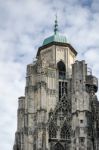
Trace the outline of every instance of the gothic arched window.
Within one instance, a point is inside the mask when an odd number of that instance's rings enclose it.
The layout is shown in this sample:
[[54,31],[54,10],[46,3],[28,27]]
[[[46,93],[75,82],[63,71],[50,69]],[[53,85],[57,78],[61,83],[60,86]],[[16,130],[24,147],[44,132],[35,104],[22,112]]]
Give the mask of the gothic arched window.
[[57,64],[59,75],[59,79],[65,79],[66,73],[66,69],[65,64],[61,61],[60,60]]
[[57,132],[56,134],[56,129],[53,122],[51,122],[49,126],[49,139],[54,138],[56,138],[56,136]]
[[64,148],[60,143],[56,143],[54,147],[54,150],[64,150]]
[[67,125],[66,122],[65,122],[61,130],[61,138],[64,139],[70,139],[70,129]]
[[66,94],[67,92],[67,82],[65,81],[66,77],[66,69],[65,64],[61,61],[60,60],[57,64],[58,71],[59,79],[59,101],[61,99],[65,92]]

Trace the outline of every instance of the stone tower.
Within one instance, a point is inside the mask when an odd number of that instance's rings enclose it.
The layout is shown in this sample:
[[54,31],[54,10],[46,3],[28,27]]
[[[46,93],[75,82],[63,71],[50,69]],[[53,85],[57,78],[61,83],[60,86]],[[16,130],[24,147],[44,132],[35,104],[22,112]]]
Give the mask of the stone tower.
[[68,43],[66,37],[59,34],[57,26],[57,19],[55,22],[54,35],[51,36],[45,39],[42,46],[38,50],[36,58],[38,59],[31,64],[27,65],[25,96],[19,97],[19,104],[17,114],[18,118],[17,122],[17,130],[15,136],[15,141],[14,145],[13,150],[99,150],[99,103],[95,94],[98,89],[98,79],[94,76],[92,74],[84,60],[82,61],[75,60],[77,53],[75,49]]

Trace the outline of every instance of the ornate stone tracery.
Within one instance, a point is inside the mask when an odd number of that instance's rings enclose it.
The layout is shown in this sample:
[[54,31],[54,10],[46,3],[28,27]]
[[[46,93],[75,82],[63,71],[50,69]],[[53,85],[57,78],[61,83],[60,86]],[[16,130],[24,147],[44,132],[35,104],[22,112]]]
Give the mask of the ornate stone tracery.
[[65,121],[62,128],[61,129],[60,137],[63,139],[70,140],[71,133],[70,129],[71,130],[70,124],[69,126],[68,123]]
[[[59,141],[64,140],[63,144],[64,146],[61,146],[64,148],[65,146],[65,144],[68,148],[68,142],[67,143],[66,145],[66,140],[67,141],[72,141],[71,140],[71,114],[70,116],[71,112],[71,107],[70,102],[71,104],[70,100],[66,94],[64,94],[60,101],[59,100],[54,110],[51,109],[49,113],[49,138],[51,142],[54,142],[53,138],[57,139],[56,140],[56,141],[60,139],[61,140]],[[55,144],[56,143],[52,144],[55,145]],[[54,150],[55,150],[55,148],[54,146]],[[58,150],[57,148],[59,147],[56,148]]]
[[56,138],[57,134],[57,130],[55,129],[57,129],[53,121],[51,121],[49,125],[49,139],[51,139]]

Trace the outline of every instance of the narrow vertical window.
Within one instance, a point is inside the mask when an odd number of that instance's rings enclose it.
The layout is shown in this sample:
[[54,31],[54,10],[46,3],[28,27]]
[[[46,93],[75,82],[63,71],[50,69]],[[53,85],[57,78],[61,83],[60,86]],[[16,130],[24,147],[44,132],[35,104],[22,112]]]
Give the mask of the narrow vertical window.
[[66,69],[65,64],[61,61],[59,61],[57,65],[58,69],[58,73],[59,85],[59,101],[61,99],[65,92],[66,95],[67,91],[67,87],[66,76]]

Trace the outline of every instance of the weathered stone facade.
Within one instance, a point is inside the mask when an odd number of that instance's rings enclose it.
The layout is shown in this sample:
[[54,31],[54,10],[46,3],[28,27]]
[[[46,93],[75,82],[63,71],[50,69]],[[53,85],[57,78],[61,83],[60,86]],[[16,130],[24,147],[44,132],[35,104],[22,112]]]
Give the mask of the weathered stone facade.
[[96,77],[92,75],[91,70],[90,72],[85,61],[74,61],[77,54],[75,50],[70,44],[58,42],[52,42],[39,48],[37,54],[37,60],[31,64],[27,65],[26,83],[25,92],[25,97],[20,97],[19,100],[18,113],[17,111],[18,119],[17,130],[15,136],[15,142],[13,150],[99,150],[99,103],[97,99],[96,93],[98,89],[98,81]]

